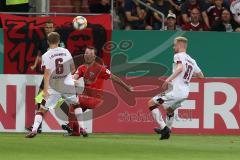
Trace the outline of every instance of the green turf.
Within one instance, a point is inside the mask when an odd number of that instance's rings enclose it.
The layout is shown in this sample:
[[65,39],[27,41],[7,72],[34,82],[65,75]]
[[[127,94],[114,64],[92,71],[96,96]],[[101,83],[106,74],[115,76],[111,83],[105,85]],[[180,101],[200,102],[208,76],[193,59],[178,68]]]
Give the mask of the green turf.
[[97,160],[101,159],[106,160],[131,160],[135,159],[140,160],[157,160],[166,158],[166,160],[211,160],[240,160],[240,136],[212,136],[200,135],[196,136],[190,135],[172,135],[171,140],[159,141],[157,135],[124,135],[102,134],[92,134],[89,138],[69,137],[64,137],[60,134],[42,134],[33,139],[24,139],[24,134],[0,133],[0,159],[3,160],[75,160],[81,159],[82,160]]

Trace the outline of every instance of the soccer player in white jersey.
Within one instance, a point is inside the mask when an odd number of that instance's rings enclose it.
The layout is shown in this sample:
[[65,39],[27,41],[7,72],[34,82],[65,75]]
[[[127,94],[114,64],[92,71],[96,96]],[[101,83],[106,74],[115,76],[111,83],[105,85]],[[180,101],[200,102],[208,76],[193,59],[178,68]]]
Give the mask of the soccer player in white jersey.
[[[167,139],[170,137],[171,129],[173,122],[174,116],[174,112],[177,108],[181,107],[181,103],[186,100],[189,94],[189,83],[193,75],[194,76],[199,78],[203,78],[204,76],[202,72],[198,66],[195,60],[190,57],[186,52],[187,46],[187,38],[183,37],[177,37],[174,41],[174,61],[173,72],[165,81],[161,87],[166,90],[165,92],[155,96],[148,101],[148,106],[152,114],[154,119],[158,124],[160,128],[154,128],[155,132],[161,135],[160,140]],[[163,107],[167,114],[166,119],[166,124],[164,120],[163,121],[162,115],[158,107],[160,106]]]
[[72,80],[72,75],[75,71],[74,63],[72,57],[70,53],[67,49],[61,47],[57,47],[60,41],[60,35],[56,32],[52,32],[48,34],[49,49],[42,57],[42,67],[46,69],[44,69],[44,87],[43,92],[45,103],[42,103],[41,106],[36,114],[32,131],[27,134],[25,138],[34,138],[37,134],[37,130],[43,119],[44,114],[50,109],[53,109],[60,98],[64,98],[67,104],[72,105],[78,105],[78,100],[76,96],[76,92],[73,79]]

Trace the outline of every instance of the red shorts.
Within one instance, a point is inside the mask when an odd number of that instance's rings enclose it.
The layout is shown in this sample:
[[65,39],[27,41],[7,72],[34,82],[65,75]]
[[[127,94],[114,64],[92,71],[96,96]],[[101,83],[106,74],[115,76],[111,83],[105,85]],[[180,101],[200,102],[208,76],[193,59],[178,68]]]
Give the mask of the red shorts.
[[95,97],[91,97],[84,95],[80,95],[78,96],[79,100],[79,101],[81,108],[86,109],[93,109],[99,106],[99,105],[102,101],[103,100]]

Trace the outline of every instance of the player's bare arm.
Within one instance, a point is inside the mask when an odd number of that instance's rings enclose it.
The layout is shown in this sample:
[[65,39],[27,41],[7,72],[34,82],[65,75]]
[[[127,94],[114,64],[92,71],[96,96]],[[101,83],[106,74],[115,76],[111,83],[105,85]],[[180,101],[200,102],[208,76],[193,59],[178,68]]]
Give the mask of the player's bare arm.
[[132,91],[132,87],[128,85],[124,82],[118,77],[116,75],[112,74],[110,79],[113,81],[117,83],[128,91],[131,92]]
[[40,62],[38,61],[41,61],[41,56],[38,55],[35,60],[33,65],[30,67],[32,71],[33,70],[38,66],[36,65]]
[[45,69],[44,74],[44,88],[43,93],[44,97],[47,97],[48,96],[48,92],[47,91],[49,87],[49,82],[51,73],[50,69]]
[[172,74],[172,75],[168,77],[165,81],[162,86],[163,89],[167,89],[168,83],[172,81],[174,79],[183,71],[183,67],[182,63],[177,63],[176,69]]
[[193,76],[199,78],[204,78],[204,74],[201,72],[197,72],[199,73],[194,73]]
[[80,78],[78,74],[76,73],[78,72],[75,72],[72,77],[74,81],[74,85],[77,86],[77,80]]
[[74,80],[78,80],[80,78],[78,74],[76,72],[73,76],[73,77]]

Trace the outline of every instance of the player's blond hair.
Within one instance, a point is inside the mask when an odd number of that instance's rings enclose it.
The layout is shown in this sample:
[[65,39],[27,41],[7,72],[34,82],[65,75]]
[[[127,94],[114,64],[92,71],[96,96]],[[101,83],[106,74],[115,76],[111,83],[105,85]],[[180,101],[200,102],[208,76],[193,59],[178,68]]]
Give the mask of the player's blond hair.
[[180,36],[178,37],[177,37],[173,40],[176,42],[182,42],[186,44],[188,43],[188,39],[185,37]]

